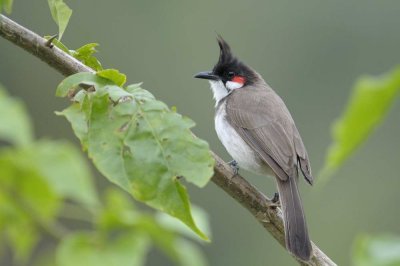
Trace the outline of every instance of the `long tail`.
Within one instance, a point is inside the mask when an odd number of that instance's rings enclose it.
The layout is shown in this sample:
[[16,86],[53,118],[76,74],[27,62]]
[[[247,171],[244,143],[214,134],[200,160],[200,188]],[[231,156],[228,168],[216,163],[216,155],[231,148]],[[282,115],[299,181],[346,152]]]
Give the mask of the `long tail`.
[[302,260],[307,261],[310,259],[312,250],[311,244],[309,239],[306,221],[301,201],[297,185],[297,177],[290,177],[288,181],[283,181],[279,178],[276,178],[278,186],[279,195],[283,213],[286,244],[287,249],[294,255]]

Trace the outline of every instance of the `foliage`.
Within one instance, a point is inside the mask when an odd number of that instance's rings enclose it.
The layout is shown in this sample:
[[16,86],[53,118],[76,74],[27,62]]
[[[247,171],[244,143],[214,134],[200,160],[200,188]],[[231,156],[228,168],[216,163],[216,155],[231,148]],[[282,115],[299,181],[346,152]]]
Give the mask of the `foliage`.
[[[86,44],[79,48],[75,50],[71,50],[66,47],[62,42],[55,38],[53,38],[52,43],[66,53],[72,56],[80,61],[89,67],[97,71],[99,71],[103,70],[101,63],[99,61],[93,54],[97,52],[96,47],[100,44],[94,43],[92,43]],[[53,36],[44,36],[45,39],[49,40]]]
[[[156,99],[148,92],[136,85],[131,85],[123,88],[116,85],[125,83],[125,76],[114,70],[104,70],[97,74],[87,73],[79,73],[66,78],[57,89],[57,96],[75,95],[72,106],[57,114],[65,116],[72,126],[82,145],[100,172],[111,181],[130,193],[138,200],[144,202],[150,206],[167,213],[179,219],[187,225],[203,239],[208,239],[196,225],[191,215],[189,198],[185,187],[179,182],[179,177],[184,176],[186,180],[200,187],[204,186],[212,175],[213,163],[207,143],[195,137],[189,130],[194,124],[192,121],[172,111],[164,104]],[[76,90],[81,83],[87,86],[94,86],[95,90]]]
[[59,30],[58,34],[60,41],[68,24],[70,18],[72,14],[72,10],[65,4],[63,0],[48,0],[48,3],[51,13],[53,19],[56,23],[58,26]]
[[10,14],[12,10],[12,8],[13,0],[0,0],[0,12],[1,14],[3,9],[4,9],[6,13]]
[[[93,43],[85,45],[76,50],[70,50],[58,40],[54,40],[54,44],[62,50],[97,71],[96,75],[89,73],[79,73],[65,79],[57,88],[57,97],[73,96],[74,104],[57,114],[65,116],[71,124],[76,136],[80,139],[83,149],[88,151],[89,156],[101,173],[111,181],[130,193],[138,200],[144,202],[150,206],[167,213],[179,219],[188,226],[202,238],[208,240],[207,236],[199,229],[192,217],[189,198],[185,188],[178,179],[183,176],[188,181],[201,187],[207,183],[212,175],[214,161],[211,156],[207,143],[193,136],[189,129],[195,125],[190,119],[181,116],[161,102],[156,100],[150,93],[140,88],[138,84],[122,87],[126,81],[126,76],[115,69],[103,69],[99,61],[93,56],[97,44]],[[81,84],[95,89],[93,90],[76,90]]]
[[6,92],[0,88],[0,121],[3,121],[0,124],[0,138],[18,146],[23,146],[28,144],[32,142],[33,137],[32,126],[24,108],[24,106],[19,100],[7,97]]
[[[7,243],[12,249],[17,263],[25,264],[40,241],[47,235],[52,236],[57,242],[55,261],[58,266],[79,265],[145,265],[146,255],[152,246],[156,246],[178,265],[206,265],[205,259],[196,246],[181,237],[179,227],[173,228],[166,223],[161,214],[144,212],[136,207],[126,193],[119,189],[108,189],[100,199],[93,182],[93,178],[81,153],[72,145],[65,141],[34,140],[29,119],[21,102],[6,95],[5,90],[0,90],[0,108],[6,107],[13,112],[14,123],[20,127],[12,126],[5,131],[0,128],[0,140],[9,144],[0,148],[0,216],[0,247]],[[66,219],[77,219],[91,225],[80,228],[66,228],[62,222]],[[6,116],[0,116],[0,125],[8,121]],[[205,218],[200,216],[201,223],[207,225]]]
[[400,265],[400,237],[396,236],[388,235],[382,235],[374,236],[362,235],[357,238],[354,245],[353,252],[353,266],[373,266],[377,265],[382,266],[396,266]]
[[374,77],[368,76],[360,78],[354,87],[352,95],[346,109],[342,115],[335,123],[332,128],[332,133],[334,141],[328,150],[325,161],[325,165],[321,173],[321,179],[325,179],[333,173],[337,168],[341,166],[344,162],[367,138],[372,132],[374,128],[382,122],[390,107],[398,95],[400,88],[400,68],[397,68],[389,73],[380,77]]

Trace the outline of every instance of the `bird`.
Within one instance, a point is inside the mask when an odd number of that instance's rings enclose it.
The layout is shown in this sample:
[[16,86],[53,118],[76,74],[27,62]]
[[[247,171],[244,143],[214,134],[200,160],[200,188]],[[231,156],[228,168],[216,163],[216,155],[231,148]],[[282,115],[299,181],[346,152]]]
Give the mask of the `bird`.
[[233,160],[229,163],[237,174],[239,167],[259,175],[275,177],[280,203],[282,209],[284,225],[286,247],[289,252],[302,261],[309,261],[312,253],[312,248],[308,232],[305,215],[298,187],[299,172],[301,171],[306,181],[312,186],[314,179],[312,175],[309,158],[300,134],[288,109],[281,98],[265,81],[260,74],[234,56],[229,45],[219,34],[217,40],[220,50],[219,58],[212,70],[198,73],[193,77],[208,80],[215,100],[215,129],[219,139]]

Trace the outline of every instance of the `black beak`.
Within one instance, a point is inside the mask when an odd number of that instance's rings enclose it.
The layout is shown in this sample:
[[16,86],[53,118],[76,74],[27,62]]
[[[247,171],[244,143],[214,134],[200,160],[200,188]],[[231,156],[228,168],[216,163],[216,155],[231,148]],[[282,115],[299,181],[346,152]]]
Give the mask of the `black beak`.
[[208,71],[204,71],[206,72],[201,72],[195,75],[194,77],[196,78],[212,80],[217,80],[221,79],[217,76]]

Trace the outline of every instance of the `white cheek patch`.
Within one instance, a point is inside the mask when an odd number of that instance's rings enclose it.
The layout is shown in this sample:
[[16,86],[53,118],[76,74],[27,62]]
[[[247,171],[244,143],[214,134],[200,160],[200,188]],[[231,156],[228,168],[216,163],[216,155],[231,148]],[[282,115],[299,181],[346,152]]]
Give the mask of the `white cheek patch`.
[[227,81],[226,84],[226,88],[230,90],[238,89],[242,87],[243,87],[243,83],[236,82],[232,81]]

